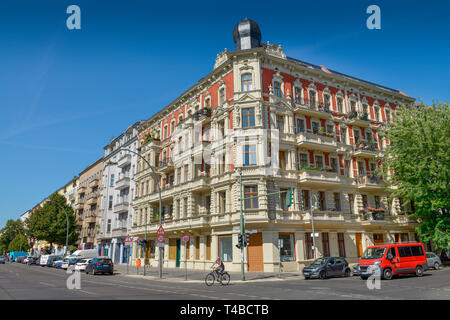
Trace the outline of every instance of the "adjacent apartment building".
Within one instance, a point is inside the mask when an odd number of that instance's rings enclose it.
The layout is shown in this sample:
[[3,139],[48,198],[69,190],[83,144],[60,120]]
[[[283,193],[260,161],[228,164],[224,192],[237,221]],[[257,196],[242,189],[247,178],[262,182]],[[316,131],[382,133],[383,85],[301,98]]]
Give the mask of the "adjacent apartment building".
[[[144,121],[139,121],[130,126],[119,136],[111,141],[104,149],[103,166],[104,166],[101,189],[100,218],[100,229],[97,239],[101,255],[106,255],[112,258],[115,263],[128,263],[129,256],[129,252],[124,242],[127,235],[131,232],[132,222],[134,211],[131,205],[136,193],[135,183],[133,179],[137,169],[138,130]],[[124,151],[125,148],[133,152]]]
[[101,158],[89,166],[79,174],[79,178],[77,192],[77,197],[74,204],[74,208],[76,219],[77,230],[79,234],[79,238],[76,244],[79,248],[86,249],[92,249],[96,243],[98,224],[98,219],[100,203],[100,190],[103,168],[103,158]]
[[[241,251],[237,247],[240,221],[241,193],[245,199],[242,204],[246,230],[251,232],[244,258],[246,271],[277,271],[280,263],[283,271],[299,270],[313,259],[315,249],[318,256],[342,256],[355,263],[367,246],[377,243],[414,240],[416,222],[410,218],[400,199],[389,200],[385,178],[377,172],[389,143],[382,133],[394,119],[399,104],[410,105],[415,100],[399,90],[393,89],[286,56],[280,44],[261,43],[261,31],[255,22],[245,19],[236,26],[233,33],[236,50],[218,53],[213,71],[151,118],[139,130],[139,152],[157,171],[157,182],[146,162],[139,158],[135,177],[137,196],[133,203],[135,215],[132,231],[134,238],[150,238],[150,245],[146,253],[137,243],[132,244],[132,261],[143,257],[143,262],[157,265],[156,234],[161,214],[165,231],[163,258],[165,267],[178,267],[186,261],[188,268],[207,269],[219,255],[229,270],[240,271]],[[293,205],[287,205],[287,190],[293,190]],[[161,186],[162,208],[160,213],[157,183]],[[185,250],[182,239],[187,234],[191,238]],[[316,247],[313,247],[312,225],[314,218]]]

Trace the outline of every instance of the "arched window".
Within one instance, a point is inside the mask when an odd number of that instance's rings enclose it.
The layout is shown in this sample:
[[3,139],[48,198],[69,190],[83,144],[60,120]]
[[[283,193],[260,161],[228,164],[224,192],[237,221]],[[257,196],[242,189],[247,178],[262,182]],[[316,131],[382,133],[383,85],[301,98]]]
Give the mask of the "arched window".
[[252,81],[252,74],[248,73],[244,74],[242,74],[241,77],[242,90],[240,91],[246,91],[253,90]]

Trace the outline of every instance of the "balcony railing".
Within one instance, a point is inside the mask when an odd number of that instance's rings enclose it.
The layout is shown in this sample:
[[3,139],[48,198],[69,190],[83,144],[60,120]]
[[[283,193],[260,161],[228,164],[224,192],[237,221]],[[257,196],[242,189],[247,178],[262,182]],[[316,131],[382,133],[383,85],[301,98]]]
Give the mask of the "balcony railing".
[[119,190],[124,189],[130,187],[130,176],[128,175],[124,175],[118,179],[116,183],[115,189]]

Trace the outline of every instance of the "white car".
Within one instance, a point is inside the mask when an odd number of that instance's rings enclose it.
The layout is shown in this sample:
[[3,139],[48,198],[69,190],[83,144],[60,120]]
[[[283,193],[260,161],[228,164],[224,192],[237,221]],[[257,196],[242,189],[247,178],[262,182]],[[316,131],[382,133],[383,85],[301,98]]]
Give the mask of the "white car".
[[75,270],[81,271],[85,271],[87,266],[91,261],[93,259],[84,259],[80,261],[81,262],[76,263],[75,268]]

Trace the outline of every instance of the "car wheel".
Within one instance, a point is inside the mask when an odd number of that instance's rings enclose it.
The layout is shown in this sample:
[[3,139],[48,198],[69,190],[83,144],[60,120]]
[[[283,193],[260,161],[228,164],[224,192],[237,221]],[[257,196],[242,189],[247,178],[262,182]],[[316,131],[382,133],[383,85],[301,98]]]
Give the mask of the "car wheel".
[[423,276],[423,267],[421,266],[417,266],[416,269],[416,276],[421,277]]
[[309,280],[311,278],[309,277],[305,277],[304,276],[305,280]]
[[361,280],[366,280],[369,278],[366,276],[360,276]]
[[320,279],[325,280],[323,279],[327,279],[327,276],[325,271],[323,270],[322,270],[319,275]]
[[392,270],[388,268],[386,268],[385,270],[384,268],[383,274],[383,278],[387,280],[391,280],[393,275]]
[[345,272],[345,277],[350,277],[351,275],[351,273],[349,269],[348,268]]
[[434,269],[437,270],[439,270],[440,267],[438,262],[437,261],[434,265]]

